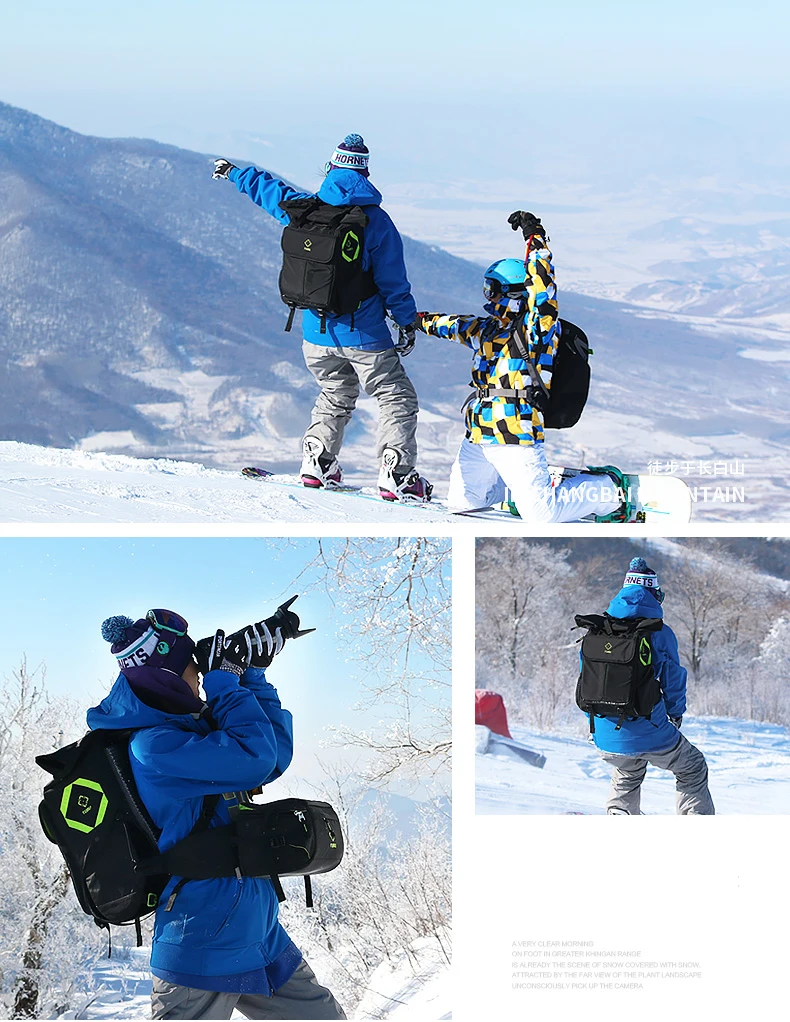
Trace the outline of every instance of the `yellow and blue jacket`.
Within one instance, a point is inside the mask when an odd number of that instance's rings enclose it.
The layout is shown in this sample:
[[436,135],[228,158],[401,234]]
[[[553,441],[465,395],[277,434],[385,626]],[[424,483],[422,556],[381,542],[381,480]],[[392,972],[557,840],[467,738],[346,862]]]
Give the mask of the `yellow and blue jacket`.
[[550,390],[552,369],[560,334],[556,289],[551,251],[545,247],[531,250],[527,264],[527,288],[523,298],[490,302],[484,306],[487,316],[446,315],[434,313],[420,313],[422,329],[429,335],[456,340],[473,350],[472,385],[477,391],[465,408],[466,437],[475,443],[519,444],[526,445],[544,442],[543,413],[523,398],[486,393],[491,390],[525,391],[533,386],[533,381],[514,341],[513,332],[517,319],[524,314],[524,335],[527,341],[529,358],[546,389]]

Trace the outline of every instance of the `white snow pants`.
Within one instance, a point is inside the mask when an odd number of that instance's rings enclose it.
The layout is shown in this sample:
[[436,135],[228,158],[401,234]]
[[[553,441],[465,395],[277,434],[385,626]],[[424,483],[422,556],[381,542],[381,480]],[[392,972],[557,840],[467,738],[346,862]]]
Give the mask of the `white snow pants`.
[[471,510],[490,506],[505,501],[507,487],[523,521],[534,523],[573,522],[589,514],[606,515],[621,507],[613,479],[604,475],[580,474],[553,487],[542,442],[532,445],[477,444],[465,438],[461,443],[451,474],[447,502],[451,510]]

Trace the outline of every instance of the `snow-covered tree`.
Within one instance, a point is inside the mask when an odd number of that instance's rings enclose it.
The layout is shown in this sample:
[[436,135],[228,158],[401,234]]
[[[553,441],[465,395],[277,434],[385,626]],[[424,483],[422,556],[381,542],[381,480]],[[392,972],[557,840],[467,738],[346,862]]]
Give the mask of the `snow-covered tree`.
[[48,697],[43,666],[31,671],[24,660],[0,685],[0,848],[0,873],[3,879],[0,901],[0,1003],[10,1019],[50,1018],[66,1008],[88,961],[97,953],[91,925],[79,911],[61,855],[45,837],[39,824],[37,807],[47,775],[33,763],[36,755],[48,752],[78,736],[68,731],[79,718],[69,701]]
[[376,728],[358,729],[349,726],[332,729],[338,745],[366,750],[367,755],[361,767],[366,780],[379,786],[394,778],[425,782],[433,776],[447,786],[451,751],[451,662],[452,658],[451,543],[447,539],[419,537],[372,539],[367,537],[338,540],[317,539],[315,556],[302,573],[318,574],[313,586],[322,586],[336,603],[341,621],[341,635],[348,637],[347,655],[366,669],[360,706],[376,708],[380,718]]

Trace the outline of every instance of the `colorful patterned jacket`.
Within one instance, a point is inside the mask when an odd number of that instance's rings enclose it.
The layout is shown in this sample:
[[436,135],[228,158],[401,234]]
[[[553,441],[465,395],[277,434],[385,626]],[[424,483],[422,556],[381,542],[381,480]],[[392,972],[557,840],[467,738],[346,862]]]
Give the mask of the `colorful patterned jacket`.
[[552,367],[559,340],[558,308],[551,251],[544,247],[531,250],[528,261],[527,290],[523,299],[487,303],[484,308],[489,315],[482,317],[422,313],[422,328],[427,334],[459,341],[473,350],[472,386],[478,389],[465,410],[466,436],[474,443],[518,444],[527,445],[544,442],[543,414],[526,400],[509,396],[483,396],[480,389],[526,390],[533,385],[525,360],[516,353],[513,336],[513,325],[526,308],[525,330],[530,358],[546,388],[550,388]]

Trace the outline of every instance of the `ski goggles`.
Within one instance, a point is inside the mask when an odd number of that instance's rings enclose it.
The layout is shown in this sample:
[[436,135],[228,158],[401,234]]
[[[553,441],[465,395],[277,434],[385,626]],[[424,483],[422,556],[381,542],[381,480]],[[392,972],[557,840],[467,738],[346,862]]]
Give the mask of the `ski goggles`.
[[495,300],[502,297],[507,298],[526,292],[526,283],[503,283],[493,278],[485,278],[483,289],[483,293],[486,300]]
[[180,614],[164,609],[154,609],[148,611],[146,615],[146,620],[158,631],[167,631],[179,636],[187,635],[188,623]]

